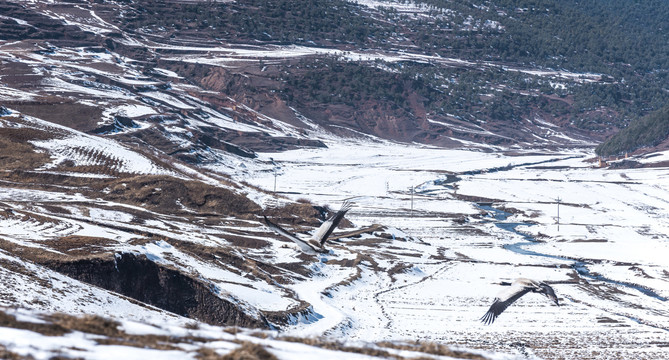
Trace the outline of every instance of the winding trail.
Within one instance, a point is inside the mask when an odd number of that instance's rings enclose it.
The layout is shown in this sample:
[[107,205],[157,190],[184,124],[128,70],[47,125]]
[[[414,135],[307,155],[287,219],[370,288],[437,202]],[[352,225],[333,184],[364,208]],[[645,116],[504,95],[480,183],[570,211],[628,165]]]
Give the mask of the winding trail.
[[450,262],[435,271],[431,274],[424,277],[417,281],[411,283],[405,284],[376,292],[373,297],[375,302],[377,303],[381,310],[382,314],[386,317],[387,321],[384,328],[389,329],[391,328],[392,320],[391,316],[388,313],[379,297],[385,294],[396,291],[404,289],[410,287],[415,286],[421,283],[434,278],[452,266]]

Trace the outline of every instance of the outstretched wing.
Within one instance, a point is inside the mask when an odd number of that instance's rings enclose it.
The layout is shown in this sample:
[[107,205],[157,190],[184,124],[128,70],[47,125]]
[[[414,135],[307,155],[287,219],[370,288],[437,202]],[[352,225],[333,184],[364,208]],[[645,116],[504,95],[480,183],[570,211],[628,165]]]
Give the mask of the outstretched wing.
[[509,292],[507,292],[503,295],[495,299],[493,303],[490,307],[487,313],[480,319],[483,323],[487,325],[492,324],[499,315],[508,307],[514,302],[527,293],[532,289],[525,287],[512,287]]
[[321,225],[313,235],[313,239],[317,241],[321,246],[325,243],[327,239],[338,225],[345,215],[351,208],[352,204],[347,200],[342,205],[340,209],[336,214],[325,221]]
[[268,227],[278,234],[283,236],[291,240],[297,244],[304,253],[311,254],[316,254],[316,251],[309,245],[304,241],[298,238],[298,237],[284,229],[278,225],[272,222],[264,215],[264,220]]
[[551,288],[548,284],[542,283],[540,285],[543,290],[543,293],[558,306],[560,306],[559,303],[558,299],[552,287]]

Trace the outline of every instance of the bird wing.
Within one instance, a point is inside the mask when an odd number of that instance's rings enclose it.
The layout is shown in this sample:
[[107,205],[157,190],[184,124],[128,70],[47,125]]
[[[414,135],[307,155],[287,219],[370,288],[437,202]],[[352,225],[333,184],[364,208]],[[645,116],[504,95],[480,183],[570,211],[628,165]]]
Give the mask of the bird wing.
[[558,306],[560,306],[559,303],[557,296],[554,291],[552,287],[547,284],[543,283],[540,286],[542,287],[544,294]]
[[487,325],[492,324],[499,315],[507,308],[513,303],[532,289],[528,287],[521,286],[516,283],[514,283],[510,289],[506,291],[501,294],[496,298],[486,314],[480,319],[483,323]]
[[306,242],[300,239],[295,235],[289,232],[278,225],[272,222],[264,215],[264,220],[268,227],[278,234],[279,234],[291,240],[297,244],[304,253],[311,254],[316,254],[316,250]]
[[338,225],[348,211],[351,209],[352,205],[349,201],[344,201],[340,209],[336,214],[325,221],[321,225],[313,235],[313,239],[323,246],[327,239]]

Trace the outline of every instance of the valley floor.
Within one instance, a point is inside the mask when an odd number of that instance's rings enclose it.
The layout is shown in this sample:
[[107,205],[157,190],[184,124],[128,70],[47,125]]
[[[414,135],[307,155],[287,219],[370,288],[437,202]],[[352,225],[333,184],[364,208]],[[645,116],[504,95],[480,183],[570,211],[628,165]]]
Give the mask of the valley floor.
[[[357,204],[348,216],[357,227],[378,223],[389,226],[394,238],[399,240],[366,244],[364,238],[343,241],[334,247],[334,253],[353,252],[368,255],[373,261],[363,263],[356,279],[333,290],[313,304],[316,312],[327,316],[312,324],[296,326],[286,332],[371,341],[396,340],[426,340],[542,358],[661,358],[669,354],[669,240],[667,235],[669,228],[669,169],[663,168],[616,170],[594,168],[591,153],[573,149],[559,154],[516,154],[512,156],[483,152],[444,150],[388,144],[329,144],[329,149],[293,151],[270,155],[281,167],[276,186],[281,195],[295,199],[304,198],[333,206],[349,197]],[[558,308],[542,296],[530,294],[517,301],[489,327],[479,321],[500,289],[499,281],[513,281],[517,276],[552,282],[562,304]],[[275,180],[271,173],[255,173],[248,182],[271,189]],[[323,277],[328,277],[328,265],[323,266]],[[321,277],[311,283],[323,283]]]
[[[242,339],[228,336],[223,327],[207,328],[202,322],[223,326],[259,327],[266,320],[276,329],[255,335],[244,329],[243,341],[258,344],[280,358],[290,359],[300,352],[281,338],[312,343],[311,354],[355,344],[355,351],[383,346],[395,349],[404,344],[442,344],[477,352],[487,358],[518,358],[657,359],[669,355],[669,169],[660,167],[615,170],[594,167],[590,150],[566,150],[552,153],[451,150],[379,141],[330,139],[323,135],[327,148],[267,153],[234,168],[230,183],[237,182],[235,202],[251,200],[263,207],[238,217],[217,215],[182,190],[198,184],[191,193],[207,192],[209,199],[222,199],[215,209],[232,200],[213,176],[224,170],[177,168],[181,175],[167,178],[153,166],[134,166],[151,160],[126,156],[129,166],[149,173],[134,177],[96,179],[110,185],[98,192],[77,175],[55,174],[49,169],[34,169],[33,182],[4,179],[0,196],[0,330],[6,333],[0,340],[0,349],[21,355],[47,358],[58,355],[103,358],[110,331],[133,355],[148,340],[157,357],[202,358],[209,350],[220,355],[242,347]],[[337,209],[346,198],[355,204],[345,218],[351,223],[336,230],[328,253],[316,256],[301,254],[295,244],[277,236],[263,224],[261,214],[269,214],[292,231],[309,232],[313,228],[281,205],[310,203]],[[561,300],[559,308],[537,294],[528,294],[512,305],[490,326],[479,321],[505,283],[521,276],[550,282]],[[75,322],[52,313],[94,316],[91,326],[73,327],[87,341],[64,348],[42,340],[44,331]],[[159,335],[176,338],[167,353],[154,340]],[[68,177],[61,187],[38,183],[53,176]],[[401,358],[428,356],[424,353],[402,353]],[[4,118],[9,125],[22,120],[17,117]],[[342,358],[337,349],[327,356]],[[152,339],[134,337],[132,330]]]

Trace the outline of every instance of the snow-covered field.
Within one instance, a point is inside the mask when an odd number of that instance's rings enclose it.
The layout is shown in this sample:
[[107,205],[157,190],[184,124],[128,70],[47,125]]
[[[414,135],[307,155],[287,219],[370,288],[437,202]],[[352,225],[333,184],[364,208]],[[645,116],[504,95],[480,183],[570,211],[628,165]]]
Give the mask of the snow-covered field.
[[[368,254],[378,263],[363,269],[359,280],[330,292],[322,311],[344,320],[324,333],[343,338],[372,340],[405,339],[431,340],[512,352],[545,358],[656,358],[666,356],[669,342],[669,239],[667,235],[669,200],[668,168],[624,170],[599,169],[584,161],[594,156],[586,151],[564,151],[559,154],[506,156],[496,153],[436,149],[388,143],[328,143],[329,149],[291,151],[270,155],[282,168],[276,180],[277,191],[290,198],[308,198],[319,204],[334,204],[351,197],[357,205],[347,216],[358,226],[379,223],[397,228],[412,239],[363,246],[364,239],[345,249]],[[494,324],[487,326],[478,321],[501,288],[497,283],[524,277],[553,282],[562,306],[555,306],[542,296],[530,294],[511,306]],[[482,209],[463,195],[491,200],[493,208],[509,211],[506,219],[496,220],[492,211]],[[273,173],[259,173],[247,181],[270,190],[274,183]],[[515,230],[533,236],[533,243],[517,232],[506,230],[502,223],[519,223]],[[391,276],[387,272],[397,264],[405,264],[404,270]],[[459,178],[445,186],[438,182],[453,174]],[[560,220],[557,224],[557,198],[560,202]],[[315,324],[313,329],[322,334],[322,328]]]
[[[262,154],[256,159],[235,159],[246,164],[229,172],[234,180],[248,183],[240,191],[269,210],[278,204],[303,199],[335,209],[347,198],[356,204],[347,215],[354,228],[339,229],[336,233],[369,228],[380,223],[384,232],[366,232],[332,242],[330,254],[301,258],[295,245],[275,237],[260,221],[223,218],[214,224],[181,216],[156,213],[143,207],[90,198],[80,193],[13,188],[5,182],[0,199],[7,211],[0,222],[2,249],[2,276],[4,289],[0,296],[0,305],[44,311],[57,311],[75,315],[89,314],[150,323],[176,321],[184,326],[191,320],[151,307],[141,307],[117,294],[88,285],[21,258],[21,252],[32,248],[40,256],[66,257],[79,249],[63,249],[59,239],[85,237],[101,242],[90,250],[142,256],[162,266],[199,279],[217,295],[257,319],[270,312],[293,312],[272,336],[322,337],[334,341],[429,341],[511,356],[549,358],[662,358],[669,343],[669,251],[668,230],[669,169],[663,168],[616,170],[593,168],[589,150],[568,150],[546,154],[445,149],[375,140],[336,139],[324,133],[315,132],[329,147]],[[540,295],[529,294],[516,302],[490,326],[479,321],[501,288],[499,282],[525,277],[551,282],[562,304],[559,308]],[[216,255],[210,258],[188,244],[229,251],[245,265],[226,264]],[[265,243],[259,247],[234,245],[238,236]],[[111,140],[87,136],[87,148],[102,146]],[[138,154],[115,151],[120,163],[138,158]],[[2,346],[23,351],[24,343],[13,340]],[[294,266],[304,266],[309,275],[294,273]],[[276,354],[283,354],[280,343],[273,343]],[[37,120],[26,118],[24,124],[35,126]],[[30,279],[48,279],[47,285]],[[97,354],[100,350],[92,346],[88,351]],[[276,180],[277,195],[271,195]]]

